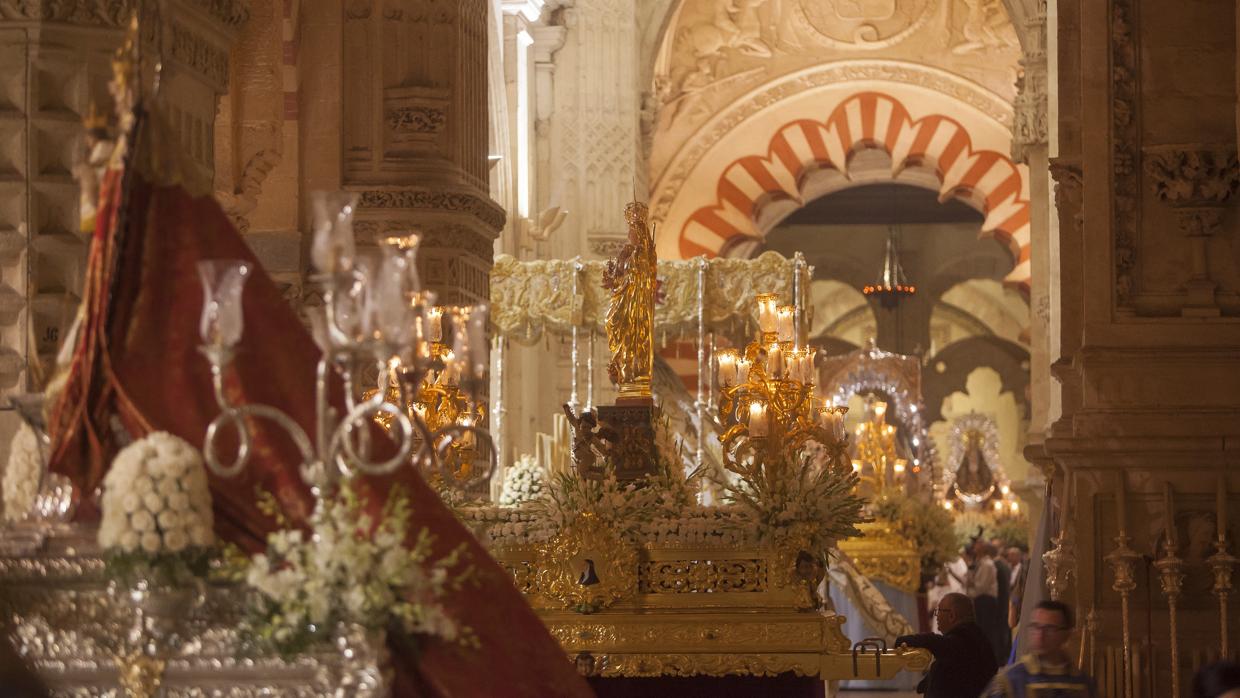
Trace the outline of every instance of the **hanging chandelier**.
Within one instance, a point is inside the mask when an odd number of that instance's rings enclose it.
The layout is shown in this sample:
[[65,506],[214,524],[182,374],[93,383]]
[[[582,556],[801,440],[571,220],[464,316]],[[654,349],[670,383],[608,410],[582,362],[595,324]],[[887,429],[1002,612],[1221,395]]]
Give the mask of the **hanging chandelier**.
[[867,297],[873,296],[878,298],[882,307],[889,309],[895,308],[903,298],[913,296],[916,292],[916,287],[907,280],[899,260],[898,246],[895,237],[895,229],[891,228],[887,239],[886,250],[882,272],[877,282],[863,287],[862,292]]

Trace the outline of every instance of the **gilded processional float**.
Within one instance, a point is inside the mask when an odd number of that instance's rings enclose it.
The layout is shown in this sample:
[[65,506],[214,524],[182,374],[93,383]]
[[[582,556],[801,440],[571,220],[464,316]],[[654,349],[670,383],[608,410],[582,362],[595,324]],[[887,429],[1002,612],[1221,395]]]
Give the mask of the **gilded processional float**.
[[[416,230],[367,241],[354,237],[355,194],[315,195],[311,278],[324,297],[305,328],[174,145],[154,91],[138,95],[133,33],[114,64],[115,119],[93,124],[94,198],[83,221],[93,235],[83,304],[48,390],[17,404],[27,418],[4,476],[6,526],[0,541],[4,628],[21,657],[57,695],[575,696],[605,689],[608,678],[795,677],[824,680],[885,678],[929,666],[925,651],[848,641],[822,593],[830,551],[859,533],[865,517],[841,407],[815,389],[815,359],[804,343],[803,275],[786,306],[775,293],[754,294],[758,330],[745,344],[713,353],[719,388],[697,400],[701,425],[708,410],[720,424],[718,469],[704,468],[704,428],[689,458],[660,414],[651,389],[660,275],[644,205],[633,204],[624,212],[631,236],[620,256],[599,274],[609,296],[604,327],[619,395],[615,404],[571,413],[575,469],[548,477],[539,496],[504,507],[485,500],[499,457],[484,423],[489,309],[440,306],[419,283]],[[703,279],[711,263],[692,262]]]

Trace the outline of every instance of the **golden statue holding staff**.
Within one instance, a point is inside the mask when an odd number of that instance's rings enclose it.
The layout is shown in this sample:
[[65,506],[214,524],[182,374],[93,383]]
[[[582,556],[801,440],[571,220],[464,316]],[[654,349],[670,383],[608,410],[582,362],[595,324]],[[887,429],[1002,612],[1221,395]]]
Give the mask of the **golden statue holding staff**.
[[625,218],[629,228],[628,240],[616,259],[609,261],[603,276],[603,286],[613,293],[605,327],[612,357],[607,369],[611,381],[619,387],[619,403],[649,402],[651,398],[651,379],[653,368],[653,335],[654,313],[657,289],[657,259],[653,234],[648,225],[648,210],[646,205],[634,201],[625,208]]

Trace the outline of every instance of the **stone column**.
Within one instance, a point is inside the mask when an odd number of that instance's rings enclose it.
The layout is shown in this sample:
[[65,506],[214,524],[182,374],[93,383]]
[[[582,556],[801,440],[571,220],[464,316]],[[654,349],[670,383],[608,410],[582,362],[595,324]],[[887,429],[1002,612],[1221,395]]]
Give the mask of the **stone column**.
[[360,193],[356,228],[360,244],[373,243],[386,235],[418,229],[423,235],[420,269],[423,281],[439,294],[440,303],[457,304],[487,301],[493,242],[504,224],[505,212],[490,199],[488,182],[487,39],[487,1],[440,2],[435,0],[348,0],[343,3],[340,97],[343,114],[340,133],[342,187]]
[[1013,161],[1028,166],[1030,186],[1031,279],[1030,302],[1031,412],[1028,429],[1033,442],[1039,442],[1048,424],[1053,387],[1050,372],[1050,325],[1052,285],[1053,281],[1050,234],[1051,200],[1048,172],[1048,77],[1046,47],[1046,1],[1038,0],[1024,21],[1022,68],[1015,105],[1012,148]]
[[[639,115],[637,4],[631,0],[549,0],[542,8],[541,20],[529,29],[535,81],[534,114],[536,187],[530,223],[519,228],[521,255],[545,258],[604,257],[613,255],[626,234],[622,208],[635,196],[646,199],[643,174],[638,172]],[[550,432],[553,416],[569,398],[573,367],[566,339],[549,338],[532,347],[513,346],[509,356],[510,381],[507,402],[512,419],[508,420],[513,456],[534,452],[536,431]],[[605,374],[606,340],[600,336],[595,342],[594,379],[596,403],[608,402],[612,391]],[[587,377],[584,367],[589,349],[589,333],[582,330],[579,351],[582,368],[578,376],[578,400],[585,404]],[[554,207],[567,214],[557,219]]]
[[[0,325],[0,392],[21,392],[38,387],[80,299],[88,238],[78,232],[79,190],[71,170],[80,159],[82,122],[93,102],[103,114],[111,109],[106,85],[111,76],[111,58],[138,3],[132,0],[103,3],[80,0],[60,2],[0,2],[0,110],[0,141],[9,144],[0,154]],[[158,41],[163,50],[162,94],[177,138],[205,175],[211,172],[213,158],[212,135],[217,96],[225,90],[228,76],[228,47],[246,14],[241,0],[188,1],[170,0],[160,20],[162,32],[146,33],[147,41]]]

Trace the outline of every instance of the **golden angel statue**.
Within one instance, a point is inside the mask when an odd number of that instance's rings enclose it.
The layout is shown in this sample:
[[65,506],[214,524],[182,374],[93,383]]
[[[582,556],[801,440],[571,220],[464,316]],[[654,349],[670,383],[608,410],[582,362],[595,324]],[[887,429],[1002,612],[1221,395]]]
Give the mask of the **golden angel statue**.
[[629,228],[628,239],[616,259],[609,261],[603,276],[603,285],[613,294],[606,321],[606,331],[612,358],[607,368],[611,382],[619,387],[619,402],[649,402],[651,398],[651,379],[653,368],[653,335],[654,313],[657,290],[657,259],[653,234],[648,225],[648,208],[643,204],[634,201],[625,208],[625,218]]

